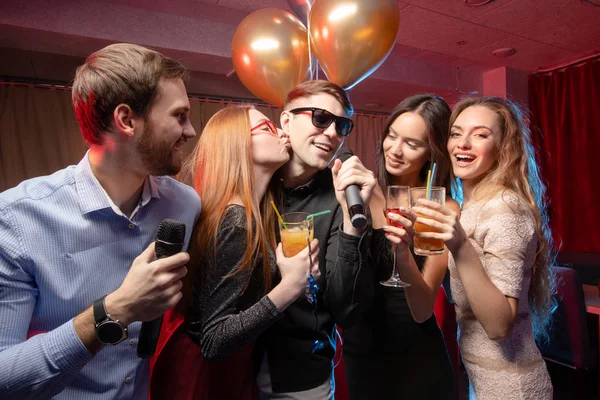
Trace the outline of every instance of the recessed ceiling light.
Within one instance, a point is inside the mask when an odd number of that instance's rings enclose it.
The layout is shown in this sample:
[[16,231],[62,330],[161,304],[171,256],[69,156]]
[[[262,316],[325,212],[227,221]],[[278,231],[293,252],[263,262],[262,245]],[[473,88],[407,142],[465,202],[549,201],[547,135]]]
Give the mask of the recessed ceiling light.
[[492,54],[496,57],[501,58],[506,58],[516,54],[517,50],[514,48],[502,48],[494,50]]
[[365,106],[366,108],[375,109],[379,109],[383,107],[384,106],[380,103],[374,102],[369,102],[371,103],[366,103]]
[[465,4],[469,6],[481,6],[489,3],[493,1],[494,0],[464,0]]
[[466,45],[468,42],[465,40],[460,40],[462,41],[457,41],[456,44],[460,46]]

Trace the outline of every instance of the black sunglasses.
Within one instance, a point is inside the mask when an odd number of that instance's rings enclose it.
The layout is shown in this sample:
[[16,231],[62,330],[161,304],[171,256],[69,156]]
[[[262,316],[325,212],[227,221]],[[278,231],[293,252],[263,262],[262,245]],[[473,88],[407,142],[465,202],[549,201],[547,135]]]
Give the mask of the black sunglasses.
[[295,114],[310,111],[312,112],[312,124],[316,127],[322,129],[327,129],[335,120],[335,128],[337,134],[344,137],[349,135],[354,127],[354,124],[352,120],[346,117],[337,116],[326,110],[320,108],[310,107],[303,107],[290,110],[289,112]]

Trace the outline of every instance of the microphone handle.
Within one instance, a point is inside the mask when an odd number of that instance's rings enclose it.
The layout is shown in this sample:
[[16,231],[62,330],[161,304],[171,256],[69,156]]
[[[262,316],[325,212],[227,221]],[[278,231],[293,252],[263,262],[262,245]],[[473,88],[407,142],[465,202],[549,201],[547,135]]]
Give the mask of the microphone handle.
[[347,204],[349,213],[351,218],[351,222],[354,227],[358,229],[363,229],[367,224],[367,219],[364,212],[364,208],[360,194],[360,190],[357,185],[350,185],[345,189],[346,199]]
[[158,340],[160,333],[162,322],[163,317],[162,315],[154,320],[143,322],[141,327],[140,332],[137,350],[138,357],[146,359],[152,357],[155,353]]
[[[154,355],[159,337],[162,323],[163,315],[151,321],[142,322],[138,341],[137,352],[138,357],[146,359],[151,357]],[[181,243],[171,243],[157,240],[155,246],[155,259],[161,259],[176,254],[181,251],[183,244]]]

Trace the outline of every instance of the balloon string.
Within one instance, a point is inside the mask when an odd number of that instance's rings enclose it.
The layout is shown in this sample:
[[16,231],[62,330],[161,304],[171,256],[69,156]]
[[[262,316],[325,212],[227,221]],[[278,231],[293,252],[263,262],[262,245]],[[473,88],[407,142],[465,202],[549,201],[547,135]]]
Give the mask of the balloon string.
[[310,4],[307,3],[308,7],[307,18],[307,35],[308,49],[309,63],[310,79],[313,80],[315,79],[315,75],[314,77],[315,72],[313,69],[312,52],[311,43],[310,22]]

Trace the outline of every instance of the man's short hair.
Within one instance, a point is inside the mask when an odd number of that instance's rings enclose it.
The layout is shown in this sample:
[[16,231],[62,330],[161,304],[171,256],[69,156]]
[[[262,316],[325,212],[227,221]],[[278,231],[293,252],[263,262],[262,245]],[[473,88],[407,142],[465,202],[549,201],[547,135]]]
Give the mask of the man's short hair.
[[187,79],[188,74],[186,68],[177,61],[166,57],[159,53],[141,46],[132,44],[121,43],[110,45],[94,53],[87,58],[84,64],[77,68],[73,85],[72,98],[74,110],[82,133],[85,140],[89,145],[93,144],[97,145],[102,143],[102,132],[110,129],[115,108],[120,104],[127,104],[137,115],[148,116],[149,109],[158,92],[158,84],[161,79]]
[[284,108],[286,111],[289,107],[290,103],[299,98],[306,98],[314,95],[323,94],[329,94],[338,100],[344,109],[347,117],[352,117],[354,110],[347,92],[343,88],[332,82],[324,80],[310,80],[299,84],[288,93]]

